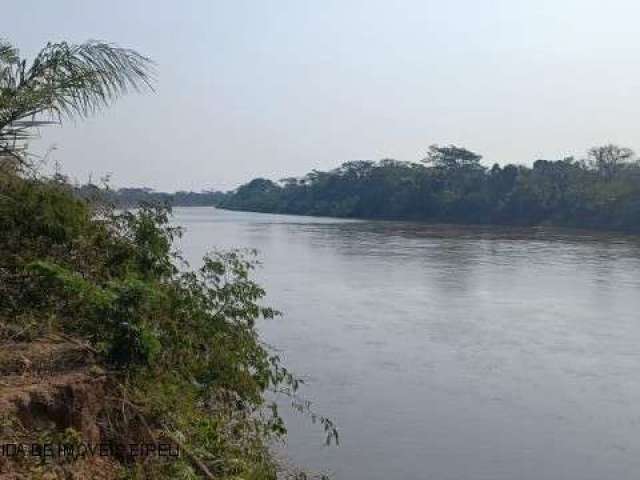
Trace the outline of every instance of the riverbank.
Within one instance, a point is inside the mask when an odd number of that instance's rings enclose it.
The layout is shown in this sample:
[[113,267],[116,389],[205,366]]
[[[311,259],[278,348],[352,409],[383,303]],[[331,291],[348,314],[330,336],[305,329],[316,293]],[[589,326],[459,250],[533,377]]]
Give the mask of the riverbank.
[[[233,210],[335,217],[340,218],[415,220],[436,223],[529,226],[548,225],[565,227],[638,232],[640,228],[640,164],[632,153],[618,161],[614,155],[621,149],[611,144],[592,149],[586,159],[536,160],[531,167],[523,165],[493,165],[490,169],[480,163],[481,156],[457,147],[431,147],[430,157],[423,163],[402,162],[393,160],[348,162],[330,171],[314,171],[303,177],[274,182],[263,178],[254,179],[222,197],[218,206]],[[610,152],[612,165],[603,165],[591,157]]]
[[[0,371],[0,414],[2,421],[2,440],[6,443],[32,443],[51,438],[51,444],[134,445],[166,443],[181,450],[178,456],[142,456],[126,451],[105,455],[115,472],[125,472],[133,478],[244,478],[271,480],[277,477],[277,465],[267,445],[287,432],[277,411],[271,409],[263,394],[272,389],[296,391],[297,381],[260,339],[255,323],[278,314],[261,302],[266,292],[250,276],[255,264],[250,253],[236,250],[209,253],[198,270],[177,270],[180,259],[173,246],[181,230],[169,224],[168,210],[145,206],[133,212],[117,211],[102,203],[88,203],[77,198],[72,187],[61,177],[50,178],[20,174],[18,169],[0,170],[0,340],[2,347]],[[16,459],[2,463],[3,475],[25,474],[27,479],[50,473],[49,478],[63,478],[84,464],[67,465],[67,459]],[[109,472],[98,463],[95,471]]]

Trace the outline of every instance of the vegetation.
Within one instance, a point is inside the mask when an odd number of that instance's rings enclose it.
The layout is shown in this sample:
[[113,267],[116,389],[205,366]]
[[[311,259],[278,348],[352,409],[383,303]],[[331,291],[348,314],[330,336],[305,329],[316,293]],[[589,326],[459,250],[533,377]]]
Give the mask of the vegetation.
[[221,203],[227,194],[217,191],[204,191],[200,192],[184,191],[180,191],[173,193],[158,192],[148,188],[122,188],[115,190],[91,184],[76,187],[76,194],[85,199],[91,199],[97,196],[119,208],[130,208],[137,207],[144,204],[163,205],[168,205],[173,207],[200,206],[215,206]]
[[348,162],[329,172],[314,171],[301,178],[287,178],[278,183],[262,178],[253,180],[227,195],[219,205],[223,208],[263,212],[361,218],[413,219],[434,222],[527,225],[554,225],[636,231],[640,229],[640,164],[632,150],[612,145],[606,145],[590,149],[585,159],[538,160],[530,167],[510,164],[505,166],[495,164],[490,169],[481,164],[481,156],[459,146],[430,146],[427,157],[419,164],[392,160]]
[[[92,210],[88,204],[74,197],[71,187],[57,179],[25,178],[3,172],[0,178],[0,340],[29,341],[59,332],[89,342],[118,381],[107,434],[110,439],[126,438],[130,425],[125,418],[141,415],[157,437],[177,438],[202,461],[216,478],[274,478],[275,468],[266,449],[267,439],[286,433],[276,410],[265,409],[263,393],[270,388],[294,393],[298,383],[257,337],[255,322],[260,318],[272,318],[277,312],[258,303],[265,293],[249,276],[256,263],[240,251],[213,252],[197,271],[176,268],[177,255],[171,251],[172,241],[181,232],[170,225],[166,210],[146,207],[134,213],[116,213],[106,208]],[[196,478],[200,473],[186,457],[172,464],[146,464],[137,467],[145,478]]]
[[[61,121],[65,115],[85,115],[108,104],[128,89],[149,86],[149,60],[133,51],[93,41],[82,45],[48,44],[29,68],[11,45],[0,43],[0,343],[29,342],[54,334],[73,339],[95,352],[111,377],[110,406],[103,413],[103,434],[109,442],[124,443],[136,432],[147,441],[163,437],[181,445],[184,455],[174,462],[148,461],[129,464],[128,475],[133,478],[217,478],[274,479],[277,473],[266,444],[286,432],[275,405],[266,403],[264,393],[271,390],[294,396],[298,382],[260,340],[255,328],[256,320],[275,317],[276,311],[260,304],[265,292],[249,275],[256,265],[252,252],[214,252],[204,258],[201,267],[193,271],[171,247],[180,229],[171,225],[166,208],[143,206],[134,213],[117,211],[107,204],[82,200],[64,176],[42,177],[31,166],[24,142],[33,135],[33,129],[44,123]],[[330,420],[320,418],[330,440],[337,435]]]
[[64,42],[47,44],[30,64],[20,58],[19,51],[8,42],[0,40],[0,153],[20,160],[26,153],[25,141],[33,136],[34,129],[43,125],[61,122],[64,117],[84,117],[110,104],[130,90],[150,89],[153,79],[152,61],[135,51],[96,41],[91,41],[77,45]]

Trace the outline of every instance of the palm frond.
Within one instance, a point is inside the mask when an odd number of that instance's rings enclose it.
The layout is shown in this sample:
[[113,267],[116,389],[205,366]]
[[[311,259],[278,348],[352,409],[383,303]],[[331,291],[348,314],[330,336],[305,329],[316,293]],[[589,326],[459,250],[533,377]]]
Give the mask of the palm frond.
[[[13,71],[13,67],[19,62],[19,57],[17,49],[11,44],[5,40],[0,39],[0,88],[9,81]],[[0,90],[0,95],[2,95],[2,90]]]
[[19,57],[18,54],[18,50],[10,43],[4,39],[0,39],[0,64],[11,64],[17,62]]
[[10,43],[0,40],[0,150],[11,150],[18,140],[23,141],[31,135],[37,127],[51,123],[60,123],[65,118],[79,117],[84,118],[110,105],[123,95],[131,91],[152,90],[155,79],[154,63],[149,59],[133,50],[98,41],[89,41],[81,44],[49,43],[42,49],[29,66],[20,58],[17,50]]

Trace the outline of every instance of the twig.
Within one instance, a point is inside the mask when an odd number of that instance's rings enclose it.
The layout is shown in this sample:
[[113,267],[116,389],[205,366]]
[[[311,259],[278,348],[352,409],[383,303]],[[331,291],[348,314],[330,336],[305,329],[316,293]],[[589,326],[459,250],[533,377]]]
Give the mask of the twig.
[[184,443],[180,441],[177,437],[167,430],[166,429],[163,433],[171,440],[177,444],[187,455],[198,469],[202,472],[205,477],[209,479],[215,479],[214,475],[210,471],[206,465],[201,461],[199,457],[190,450]]
[[62,333],[58,333],[54,334],[49,334],[48,337],[52,339],[61,339],[77,345],[82,347],[88,351],[96,355],[100,355],[98,351],[92,347],[72,337]]

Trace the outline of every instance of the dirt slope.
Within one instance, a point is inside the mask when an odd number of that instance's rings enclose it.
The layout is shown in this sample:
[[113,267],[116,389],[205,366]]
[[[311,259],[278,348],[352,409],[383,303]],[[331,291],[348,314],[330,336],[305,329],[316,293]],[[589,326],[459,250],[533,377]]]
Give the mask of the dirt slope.
[[6,343],[0,345],[0,480],[19,479],[79,479],[83,478],[108,479],[116,478],[119,468],[117,462],[108,457],[93,456],[72,460],[61,456],[44,458],[42,448],[49,444],[54,451],[57,446],[70,441],[70,434],[74,441],[98,445],[102,440],[101,428],[99,419],[104,408],[105,393],[108,377],[96,364],[92,351],[78,342],[62,340],[47,340],[28,343]]

